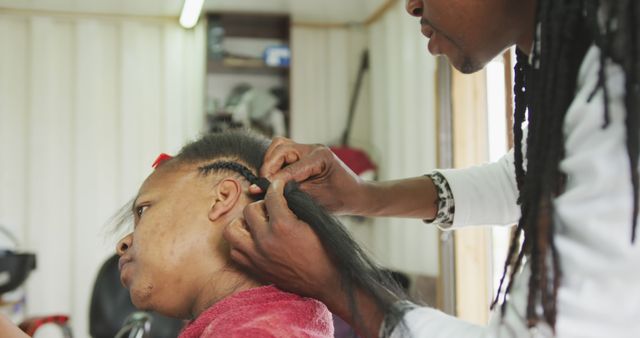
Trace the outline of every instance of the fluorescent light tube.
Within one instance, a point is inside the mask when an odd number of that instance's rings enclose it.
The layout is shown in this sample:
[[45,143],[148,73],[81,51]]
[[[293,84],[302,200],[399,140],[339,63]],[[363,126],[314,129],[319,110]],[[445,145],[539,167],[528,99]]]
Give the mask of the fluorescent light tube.
[[183,6],[179,21],[182,26],[187,29],[193,28],[197,23],[203,6],[204,0],[184,0]]

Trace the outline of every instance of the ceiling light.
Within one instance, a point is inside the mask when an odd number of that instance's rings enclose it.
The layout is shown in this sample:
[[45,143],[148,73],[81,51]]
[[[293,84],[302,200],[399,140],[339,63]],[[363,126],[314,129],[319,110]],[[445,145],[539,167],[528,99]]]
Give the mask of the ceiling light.
[[203,6],[204,0],[184,0],[183,6],[179,21],[181,25],[185,28],[189,29],[194,27],[197,23]]

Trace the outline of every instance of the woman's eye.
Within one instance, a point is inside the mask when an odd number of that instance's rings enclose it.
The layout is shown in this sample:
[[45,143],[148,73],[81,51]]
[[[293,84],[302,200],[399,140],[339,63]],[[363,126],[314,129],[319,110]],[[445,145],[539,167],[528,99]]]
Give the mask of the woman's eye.
[[145,212],[148,207],[149,206],[140,206],[136,208],[136,213],[138,217],[138,218],[142,217],[143,213]]

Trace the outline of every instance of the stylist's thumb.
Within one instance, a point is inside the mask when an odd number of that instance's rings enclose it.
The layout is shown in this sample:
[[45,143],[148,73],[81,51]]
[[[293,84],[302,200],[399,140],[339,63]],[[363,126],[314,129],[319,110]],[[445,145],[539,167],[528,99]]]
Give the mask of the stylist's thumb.
[[256,246],[251,235],[247,229],[246,223],[243,218],[237,218],[226,226],[223,232],[223,236],[230,246],[230,256],[233,261],[244,267],[255,271],[256,267],[252,259],[257,253]]

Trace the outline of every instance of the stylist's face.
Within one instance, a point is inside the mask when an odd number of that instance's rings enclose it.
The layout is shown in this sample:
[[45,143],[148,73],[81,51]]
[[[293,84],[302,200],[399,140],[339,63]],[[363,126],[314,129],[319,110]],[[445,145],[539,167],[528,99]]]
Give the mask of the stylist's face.
[[420,19],[422,34],[429,39],[428,50],[433,55],[446,55],[454,67],[464,73],[472,73],[481,69],[492,59],[514,44],[527,43],[532,36],[535,7],[535,0],[407,0],[406,9],[409,14]]

